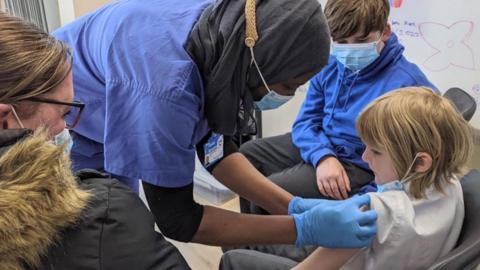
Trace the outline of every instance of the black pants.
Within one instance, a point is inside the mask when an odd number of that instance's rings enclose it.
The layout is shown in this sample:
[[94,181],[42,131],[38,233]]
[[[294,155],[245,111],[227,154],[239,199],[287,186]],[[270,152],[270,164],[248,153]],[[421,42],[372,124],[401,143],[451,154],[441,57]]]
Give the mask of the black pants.
[[[259,171],[273,182],[294,195],[306,198],[325,198],[320,192],[317,186],[316,177],[316,170],[312,165],[304,162],[301,157],[298,148],[293,145],[291,138],[291,133],[287,134],[248,142],[241,147],[240,150],[254,166]],[[313,247],[297,248],[291,245],[272,245],[270,246],[255,246],[241,247],[257,250],[290,258],[296,261],[300,261],[315,249]],[[340,161],[344,167],[350,180],[351,190],[350,195],[356,194],[361,187],[373,180],[373,174],[370,172],[349,163]],[[268,214],[266,211],[256,206],[245,199],[241,198],[240,203],[242,213]]]

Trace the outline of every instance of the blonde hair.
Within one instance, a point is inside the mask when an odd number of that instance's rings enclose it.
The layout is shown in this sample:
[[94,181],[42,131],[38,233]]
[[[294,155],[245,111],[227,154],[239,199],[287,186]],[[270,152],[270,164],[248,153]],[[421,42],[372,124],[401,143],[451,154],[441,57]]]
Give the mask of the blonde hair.
[[433,185],[437,190],[442,191],[444,186],[449,183],[454,175],[460,176],[464,171],[466,165],[472,153],[473,144],[472,137],[472,129],[447,99],[434,93],[429,88],[413,87],[399,89],[381,96],[364,109],[357,121],[357,129],[362,140],[373,147],[384,149],[392,160],[397,177],[403,177],[418,152],[427,152],[432,158],[432,167],[423,173],[412,171],[405,179],[410,185],[410,193],[416,198],[424,198],[426,189]]
[[72,173],[70,160],[63,148],[59,147],[48,141],[46,129],[40,129],[37,133],[17,143],[0,157],[0,237],[2,241],[0,245],[0,264],[3,269],[22,269],[27,265],[33,268],[37,267],[43,255],[47,252],[49,247],[58,239],[60,231],[76,223],[82,212],[87,206],[90,197],[90,193],[81,189],[78,185]]
[[385,26],[387,25],[390,8],[388,0],[329,0],[326,4],[324,11],[331,34],[333,40],[350,37],[358,32],[362,32],[364,37],[368,36],[369,33],[373,31],[383,31]]
[[10,104],[46,93],[53,89],[63,81],[71,70],[71,55],[67,46],[63,43],[31,23],[3,12],[0,13],[0,103],[6,103]]

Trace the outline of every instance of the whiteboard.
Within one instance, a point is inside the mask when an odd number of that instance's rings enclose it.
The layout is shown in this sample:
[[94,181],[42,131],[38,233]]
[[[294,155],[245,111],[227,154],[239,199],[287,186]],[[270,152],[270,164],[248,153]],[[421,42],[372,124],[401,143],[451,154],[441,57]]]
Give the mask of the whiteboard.
[[[393,32],[397,34],[401,43],[405,46],[404,54],[408,60],[418,65],[433,84],[437,86],[442,93],[452,87],[458,87],[468,92],[480,105],[480,28],[480,0],[389,0],[391,5],[390,20]],[[471,122],[475,127],[480,128],[480,113],[478,108]],[[319,0],[323,7],[327,0]]]

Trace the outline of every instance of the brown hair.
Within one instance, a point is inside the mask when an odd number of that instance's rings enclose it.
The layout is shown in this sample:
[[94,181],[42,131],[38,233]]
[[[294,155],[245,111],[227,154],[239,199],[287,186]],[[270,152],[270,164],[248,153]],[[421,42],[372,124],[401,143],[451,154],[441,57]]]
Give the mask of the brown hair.
[[0,103],[5,103],[12,104],[25,99],[43,94],[53,89],[62,82],[71,70],[71,55],[67,46],[63,43],[31,23],[3,12],[0,13]]
[[359,32],[363,32],[363,37],[367,37],[369,33],[373,31],[383,31],[385,26],[387,25],[390,8],[388,0],[329,0],[326,5],[324,12],[330,29],[332,40],[336,40],[349,37]]
[[364,109],[357,121],[357,129],[362,140],[372,146],[385,150],[392,160],[396,173],[399,178],[403,177],[418,152],[427,152],[432,158],[432,167],[423,173],[412,171],[403,179],[410,183],[410,193],[416,198],[424,198],[426,189],[433,185],[437,190],[442,191],[444,186],[455,176],[460,176],[464,171],[466,165],[472,153],[473,144],[471,127],[456,110],[449,100],[434,93],[430,89],[418,87],[408,87],[399,89],[381,96]]

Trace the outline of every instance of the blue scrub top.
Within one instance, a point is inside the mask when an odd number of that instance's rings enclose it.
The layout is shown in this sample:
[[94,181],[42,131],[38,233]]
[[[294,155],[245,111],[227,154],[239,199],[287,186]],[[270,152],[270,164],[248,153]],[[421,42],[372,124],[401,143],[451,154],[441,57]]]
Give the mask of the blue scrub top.
[[75,98],[86,103],[80,122],[74,130],[74,145],[72,151],[72,158],[75,169],[90,168],[105,170],[135,188],[139,178],[154,185],[166,187],[180,187],[191,183],[193,176],[196,144],[209,131],[204,112],[203,83],[197,67],[185,50],[187,39],[191,30],[204,9],[211,4],[212,0],[131,0],[117,2],[103,7],[61,28],[53,33],[55,37],[68,43],[72,50],[74,58],[73,75]]

